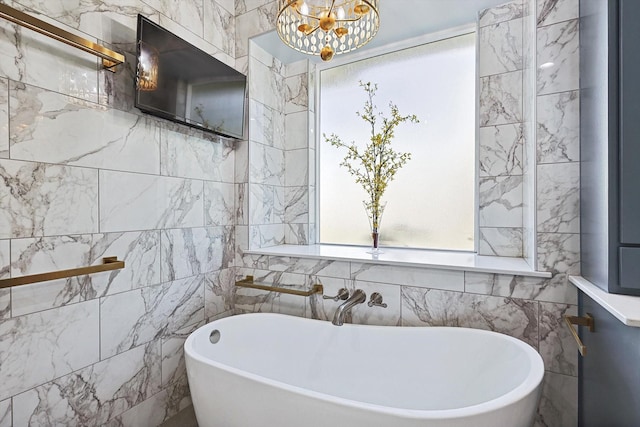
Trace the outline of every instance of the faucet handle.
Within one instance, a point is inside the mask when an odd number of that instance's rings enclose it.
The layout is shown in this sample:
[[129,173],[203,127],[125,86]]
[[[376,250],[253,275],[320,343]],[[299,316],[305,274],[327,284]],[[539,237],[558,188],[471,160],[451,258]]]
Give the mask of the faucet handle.
[[323,299],[330,299],[337,302],[337,301],[342,300],[347,300],[349,297],[349,293],[348,289],[344,288],[341,288],[338,292],[336,296],[329,296],[323,295]]
[[383,298],[381,294],[377,292],[371,293],[370,300],[367,305],[370,307],[376,306],[378,307],[387,308],[387,304],[383,302]]

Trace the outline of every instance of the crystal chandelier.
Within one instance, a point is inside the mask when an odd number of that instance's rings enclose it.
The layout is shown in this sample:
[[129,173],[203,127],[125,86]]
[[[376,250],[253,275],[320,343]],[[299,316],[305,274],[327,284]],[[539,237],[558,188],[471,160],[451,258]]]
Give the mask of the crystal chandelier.
[[376,34],[379,28],[378,0],[279,0],[279,10],[276,27],[278,34],[285,44],[303,53],[320,56],[323,61],[330,61],[334,55],[352,51],[368,43]]

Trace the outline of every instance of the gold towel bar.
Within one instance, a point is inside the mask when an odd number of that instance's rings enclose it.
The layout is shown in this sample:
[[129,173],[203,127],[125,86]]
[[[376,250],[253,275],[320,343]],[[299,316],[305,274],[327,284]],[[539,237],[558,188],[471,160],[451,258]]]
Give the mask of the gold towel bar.
[[304,291],[287,288],[278,287],[274,286],[269,286],[256,284],[252,281],[254,280],[253,276],[248,275],[245,279],[238,281],[234,284],[238,287],[242,287],[263,290],[281,293],[286,294],[308,297],[314,294],[323,294],[323,286],[320,284],[314,284],[310,290]]
[[69,32],[13,8],[4,4],[0,4],[0,17],[54,39],[79,49],[97,56],[101,58],[103,66],[110,71],[116,71],[112,68],[118,65],[124,63],[125,59],[124,55],[108,49],[103,46],[75,35]]
[[78,268],[24,276],[0,280],[0,288],[5,288],[35,283],[52,280],[65,278],[89,274],[114,270],[121,269],[125,267],[124,261],[120,261],[115,257],[107,257],[103,258],[103,263],[104,264]]
[[572,325],[585,326],[589,327],[589,332],[594,332],[595,321],[591,314],[587,313],[586,315],[582,317],[565,315],[563,317],[565,322],[577,344],[579,352],[583,357],[586,356],[587,350],[586,346],[582,342],[576,330]]

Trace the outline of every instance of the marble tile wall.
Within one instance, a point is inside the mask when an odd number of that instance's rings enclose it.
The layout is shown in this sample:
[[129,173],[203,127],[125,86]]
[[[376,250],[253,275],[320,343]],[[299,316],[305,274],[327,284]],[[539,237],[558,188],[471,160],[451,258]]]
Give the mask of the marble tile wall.
[[[137,0],[81,2],[49,2],[24,0],[4,2],[81,36],[100,41],[125,54],[127,62],[114,73],[101,70],[95,57],[5,21],[0,20],[0,265],[0,278],[12,277],[97,264],[107,255],[125,260],[126,269],[0,290],[0,426],[53,425],[123,426],[156,426],[190,404],[182,347],[185,338],[197,325],[232,312],[236,215],[236,152],[233,145],[214,141],[204,133],[142,114],[133,107],[133,75],[137,13],[144,15],[230,65],[235,66],[235,3],[230,0],[189,0],[178,2],[162,0]],[[246,144],[239,142],[237,148],[246,161]]]

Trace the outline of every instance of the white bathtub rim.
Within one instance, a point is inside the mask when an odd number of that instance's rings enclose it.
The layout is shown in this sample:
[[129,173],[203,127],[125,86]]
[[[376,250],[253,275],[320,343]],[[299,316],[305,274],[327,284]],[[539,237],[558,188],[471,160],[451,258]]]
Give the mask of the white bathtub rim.
[[[520,384],[505,394],[498,397],[479,404],[459,408],[436,410],[421,410],[402,408],[398,408],[363,402],[322,393],[268,378],[209,359],[198,353],[193,348],[193,343],[198,335],[204,335],[201,331],[210,328],[217,323],[222,323],[230,317],[219,319],[202,326],[189,335],[184,345],[186,355],[206,365],[212,366],[250,380],[258,382],[312,398],[339,405],[386,414],[403,418],[433,420],[470,417],[480,415],[512,405],[527,398],[541,385],[544,375],[544,364],[541,357],[535,349],[528,344],[520,340],[504,334],[492,331],[469,328],[435,326],[431,328],[458,330],[462,329],[487,334],[497,334],[523,348],[531,364],[530,370],[540,373],[535,375],[531,374]],[[290,317],[308,321],[325,322],[320,320],[274,313],[246,313],[233,316]],[[358,327],[373,328],[389,328],[393,326],[385,326],[346,324],[342,328]]]

